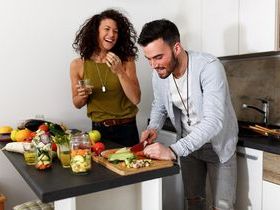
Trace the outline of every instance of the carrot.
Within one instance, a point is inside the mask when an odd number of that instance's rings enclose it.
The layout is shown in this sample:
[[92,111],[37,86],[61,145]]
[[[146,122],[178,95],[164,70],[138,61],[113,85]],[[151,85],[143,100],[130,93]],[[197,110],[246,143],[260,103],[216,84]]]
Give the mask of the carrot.
[[78,150],[73,150],[71,151],[71,155],[72,157],[78,155],[84,156],[88,154],[90,154],[90,150],[88,149],[76,149]]

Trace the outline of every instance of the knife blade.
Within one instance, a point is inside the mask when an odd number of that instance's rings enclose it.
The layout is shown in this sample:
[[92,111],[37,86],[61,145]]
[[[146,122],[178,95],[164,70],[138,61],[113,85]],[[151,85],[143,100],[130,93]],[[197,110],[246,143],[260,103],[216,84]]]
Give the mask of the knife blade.
[[144,140],[144,141],[137,144],[131,147],[130,150],[132,152],[138,152],[144,150],[145,146],[148,144],[148,140]]

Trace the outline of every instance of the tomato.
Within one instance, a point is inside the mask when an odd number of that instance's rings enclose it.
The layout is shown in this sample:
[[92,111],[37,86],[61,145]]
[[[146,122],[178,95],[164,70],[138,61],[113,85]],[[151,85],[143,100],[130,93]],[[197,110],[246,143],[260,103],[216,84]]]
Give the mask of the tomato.
[[57,147],[56,143],[52,142],[51,145],[52,151],[57,152]]
[[138,156],[145,156],[144,153],[143,149],[142,151],[135,152],[135,155]]
[[48,125],[44,124],[41,124],[38,128],[38,130],[41,130],[47,132],[49,129]]
[[36,136],[36,132],[31,132],[30,135],[31,140],[32,139]]
[[100,155],[101,152],[105,150],[105,145],[101,142],[96,142],[96,143],[92,145],[91,150],[92,148],[92,152],[96,153],[96,155]]

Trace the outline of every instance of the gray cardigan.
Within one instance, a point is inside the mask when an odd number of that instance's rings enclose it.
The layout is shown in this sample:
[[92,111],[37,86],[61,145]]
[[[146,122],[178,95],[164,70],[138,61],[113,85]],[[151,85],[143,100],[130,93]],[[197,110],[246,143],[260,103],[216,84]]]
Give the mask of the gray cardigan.
[[155,71],[152,79],[154,94],[154,99],[151,112],[150,121],[148,128],[154,128],[160,131],[168,115],[177,132],[177,142],[171,145],[172,149],[176,152],[178,156],[186,156],[198,149],[206,143],[211,143],[221,162],[225,162],[235,153],[238,136],[238,129],[236,116],[231,101],[226,75],[223,66],[217,58],[208,54],[188,51],[189,60],[188,69],[190,78],[190,90],[191,94],[189,100],[193,105],[191,110],[197,114],[197,121],[191,125],[191,131],[186,136],[182,136],[181,111],[177,107],[173,105],[170,90],[169,78],[161,80]]

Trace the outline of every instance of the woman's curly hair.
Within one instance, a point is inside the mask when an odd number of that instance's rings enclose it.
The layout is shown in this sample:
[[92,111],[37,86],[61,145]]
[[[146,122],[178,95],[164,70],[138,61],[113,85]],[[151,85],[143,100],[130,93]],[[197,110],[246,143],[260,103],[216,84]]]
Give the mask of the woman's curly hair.
[[110,19],[114,20],[117,24],[118,32],[118,38],[116,43],[111,51],[117,55],[123,61],[127,61],[131,58],[137,58],[138,49],[135,44],[136,44],[137,36],[136,32],[133,26],[128,19],[124,15],[117,11],[112,9],[110,9],[102,12],[102,13],[95,15],[87,20],[85,22],[80,28],[77,33],[73,44],[72,45],[76,52],[80,54],[81,58],[86,59],[90,59],[93,53],[98,54],[100,51],[98,39],[100,22],[105,19]]

